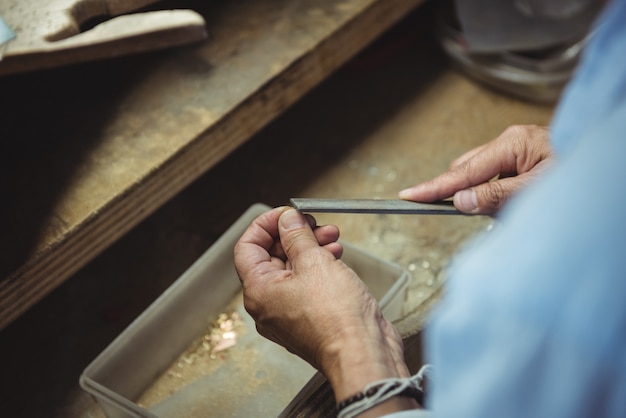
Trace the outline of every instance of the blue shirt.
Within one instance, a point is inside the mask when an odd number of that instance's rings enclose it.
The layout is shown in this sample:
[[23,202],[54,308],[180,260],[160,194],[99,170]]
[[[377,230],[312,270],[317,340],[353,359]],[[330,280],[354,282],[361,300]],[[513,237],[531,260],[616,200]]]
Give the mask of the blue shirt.
[[[482,237],[457,258],[451,270],[445,294],[426,332],[426,360],[435,366],[428,407],[436,418],[493,418],[626,417],[626,0],[616,0],[607,5],[596,26],[596,32],[573,79],[563,97],[552,124],[551,137],[559,159],[549,172],[508,204],[497,227]],[[426,416],[423,410],[388,415],[395,418]]]

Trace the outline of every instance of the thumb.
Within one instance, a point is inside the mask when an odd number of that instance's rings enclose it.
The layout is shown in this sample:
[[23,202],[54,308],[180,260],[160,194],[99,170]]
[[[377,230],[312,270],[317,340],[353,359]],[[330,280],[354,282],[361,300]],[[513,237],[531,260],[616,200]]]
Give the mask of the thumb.
[[319,244],[309,224],[304,216],[295,209],[289,208],[280,215],[278,223],[279,229],[279,234],[282,247],[288,259],[293,262],[299,255],[312,248],[319,247]]
[[474,214],[491,215],[497,213],[508,200],[513,195],[527,183],[525,176],[519,176],[515,177],[505,178],[489,182],[467,189],[457,192],[454,196],[454,204],[456,208],[462,212]]

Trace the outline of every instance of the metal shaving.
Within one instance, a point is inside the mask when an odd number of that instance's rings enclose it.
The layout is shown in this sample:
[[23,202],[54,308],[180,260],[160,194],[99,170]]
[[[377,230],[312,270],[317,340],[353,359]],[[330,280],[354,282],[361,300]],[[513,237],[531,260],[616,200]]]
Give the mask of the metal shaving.
[[[181,369],[185,367],[194,365],[199,359],[208,357],[212,359],[216,359],[218,353],[236,345],[238,336],[240,329],[243,324],[242,318],[238,312],[221,313],[204,335],[192,344],[191,348],[180,357],[176,364],[176,368]],[[170,370],[167,374],[177,377],[182,377],[182,373],[180,373],[175,370]]]

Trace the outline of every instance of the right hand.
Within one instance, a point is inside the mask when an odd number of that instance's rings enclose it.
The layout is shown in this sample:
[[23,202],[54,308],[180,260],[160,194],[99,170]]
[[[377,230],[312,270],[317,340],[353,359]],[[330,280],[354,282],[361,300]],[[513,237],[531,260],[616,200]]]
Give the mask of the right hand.
[[419,202],[433,202],[454,196],[454,205],[460,211],[465,213],[491,215],[496,213],[510,197],[538,176],[552,161],[554,157],[549,138],[548,128],[531,125],[516,125],[508,128],[497,138],[464,154],[452,162],[448,171],[431,180],[401,191],[398,196],[403,199]]

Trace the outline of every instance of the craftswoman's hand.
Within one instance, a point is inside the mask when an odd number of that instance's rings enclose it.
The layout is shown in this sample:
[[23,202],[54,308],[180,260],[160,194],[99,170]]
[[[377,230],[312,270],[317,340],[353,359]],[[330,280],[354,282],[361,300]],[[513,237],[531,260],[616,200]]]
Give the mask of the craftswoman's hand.
[[554,158],[549,138],[548,128],[531,125],[510,126],[497,138],[464,154],[452,162],[448,171],[431,180],[401,191],[399,197],[406,200],[421,202],[432,202],[454,196],[454,204],[457,209],[465,213],[482,214],[495,214],[507,200],[540,174]]
[[291,208],[282,207],[271,210],[258,217],[241,237],[235,248],[235,265],[243,287],[245,308],[255,320],[259,333],[299,356],[324,373],[334,387],[336,399],[340,400],[360,391],[371,381],[391,377],[405,377],[409,374],[403,359],[402,341],[396,329],[382,316],[377,302],[357,275],[339,259],[343,249],[337,241],[340,232],[333,226],[316,227],[314,221]]

